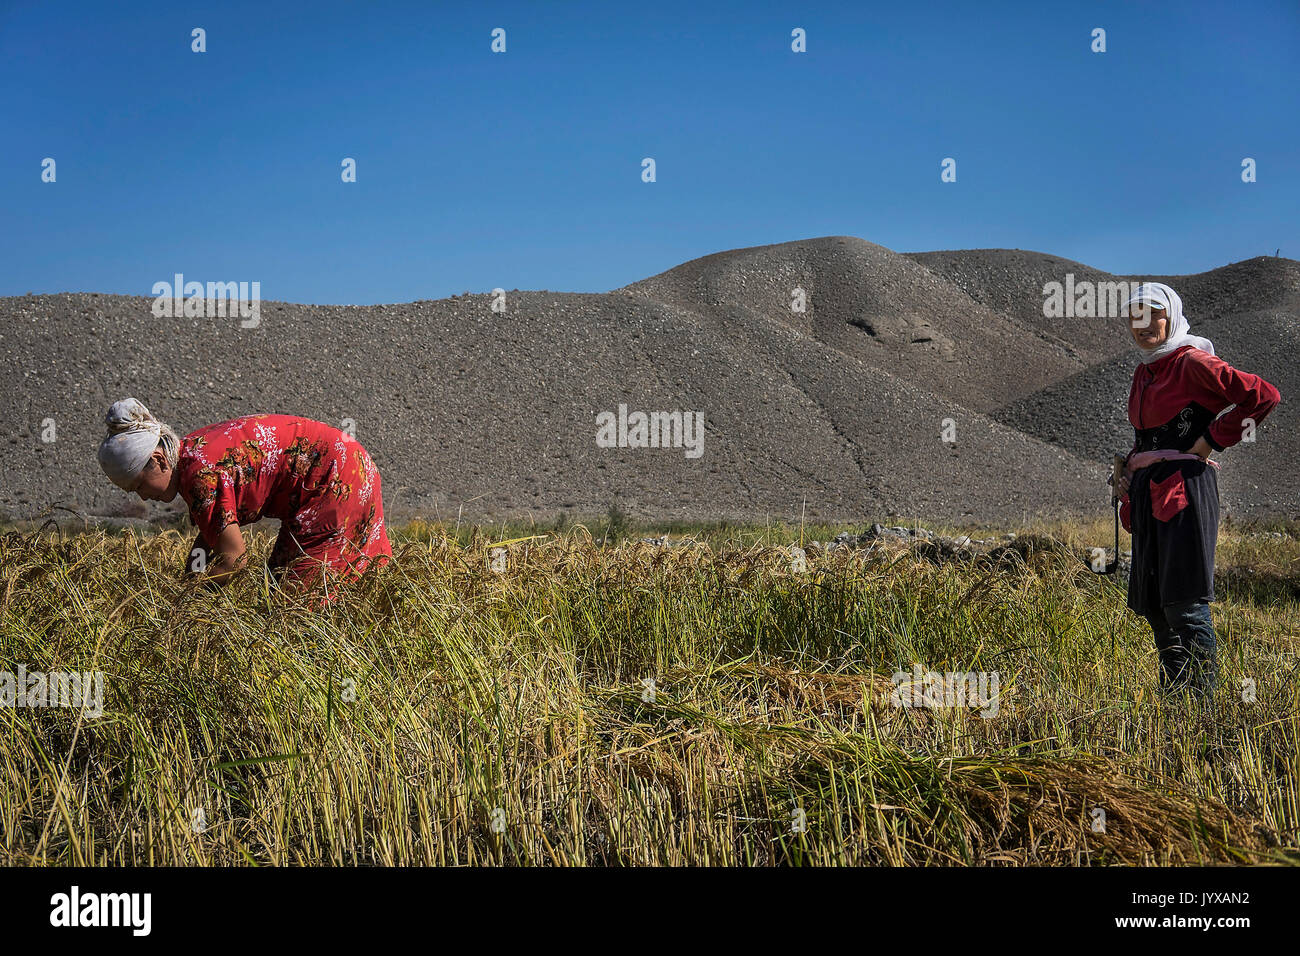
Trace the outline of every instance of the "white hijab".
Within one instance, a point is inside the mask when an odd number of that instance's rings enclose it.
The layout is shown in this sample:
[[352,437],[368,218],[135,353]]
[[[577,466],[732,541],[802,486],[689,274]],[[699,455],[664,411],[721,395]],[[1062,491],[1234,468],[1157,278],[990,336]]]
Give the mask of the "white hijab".
[[141,402],[134,398],[128,398],[114,403],[106,415],[105,420],[109,433],[98,447],[98,460],[105,473],[118,487],[129,491],[161,441],[170,464],[174,467],[179,443],[175,432],[168,426],[158,421]]
[[1215,355],[1213,343],[1208,339],[1190,334],[1189,325],[1182,311],[1182,300],[1172,288],[1164,284],[1150,282],[1141,284],[1124,305],[1124,313],[1127,320],[1132,304],[1147,303],[1166,312],[1168,331],[1164,340],[1154,349],[1145,349],[1135,343],[1143,363],[1150,363],[1162,358],[1185,345],[1190,345],[1210,354]]

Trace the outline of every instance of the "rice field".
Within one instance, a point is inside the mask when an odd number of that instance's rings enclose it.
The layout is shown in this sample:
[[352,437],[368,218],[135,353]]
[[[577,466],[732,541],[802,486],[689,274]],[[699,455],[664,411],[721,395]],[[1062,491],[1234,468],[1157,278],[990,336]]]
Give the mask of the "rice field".
[[[1106,523],[1032,527],[960,561],[897,543],[825,549],[836,529],[726,526],[643,530],[614,513],[585,527],[445,527],[416,522],[392,534],[396,559],[319,613],[276,592],[258,568],[218,592],[181,577],[192,535],[181,531],[12,531],[0,537],[0,672],[103,672],[102,715],[71,708],[0,707],[0,861],[7,865],[172,866],[1138,865],[1289,863],[1300,861],[1300,535],[1224,528],[1219,553],[1220,689],[1211,705],[1159,694],[1150,629],[1125,608],[1121,587],[1088,571],[1080,556],[1111,535]],[[995,674],[997,700],[926,706],[916,674]],[[253,549],[269,550],[269,535],[252,533]]]

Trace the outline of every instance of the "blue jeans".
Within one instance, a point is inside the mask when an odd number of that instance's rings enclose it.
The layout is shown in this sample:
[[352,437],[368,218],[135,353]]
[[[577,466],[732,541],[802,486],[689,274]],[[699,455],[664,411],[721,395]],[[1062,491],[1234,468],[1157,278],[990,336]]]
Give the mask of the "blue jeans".
[[1213,693],[1217,680],[1216,635],[1212,623],[1209,605],[1203,602],[1192,601],[1164,606],[1161,615],[1145,615],[1152,628],[1160,660],[1162,689],[1169,691],[1189,688],[1203,697]]

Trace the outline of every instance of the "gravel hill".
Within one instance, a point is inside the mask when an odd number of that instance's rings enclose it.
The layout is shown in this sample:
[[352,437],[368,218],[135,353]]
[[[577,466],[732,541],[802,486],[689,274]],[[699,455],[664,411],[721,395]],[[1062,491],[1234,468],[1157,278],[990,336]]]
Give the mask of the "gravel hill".
[[[1063,343],[1042,337],[1035,322],[991,308],[947,277],[886,248],[852,237],[824,238],[735,250],[704,257],[620,289],[699,313],[721,324],[741,314],[749,327],[758,319],[829,347],[867,367],[894,374],[929,391],[981,412],[993,409],[1087,366],[1086,357],[1072,356]],[[1033,364],[1026,367],[1021,355],[1035,338],[1043,338]],[[805,313],[790,309],[794,290],[802,288],[808,300]]]
[[1073,275],[1076,285],[1082,281],[1096,282],[1124,279],[1071,260],[1030,251],[985,249],[907,253],[905,257],[923,266],[952,284],[992,311],[1016,321],[1036,335],[1042,343],[1031,343],[1035,349],[1051,354],[1055,348],[1084,364],[1097,362],[1130,349],[1130,338],[1122,324],[1095,318],[1050,319],[1044,316],[1044,286],[1050,282],[1065,283],[1067,274]]
[[[644,518],[820,519],[864,522],[896,516],[987,521],[1106,511],[1106,455],[1130,441],[1120,424],[1131,364],[1122,335],[1063,335],[1041,316],[1041,277],[1057,264],[1038,254],[986,250],[902,255],[852,237],[830,237],[714,254],[603,295],[510,290],[503,313],[493,313],[490,293],[361,308],[263,302],[259,328],[244,329],[237,318],[156,318],[149,298],[83,293],[0,298],[0,356],[5,360],[4,396],[13,412],[0,428],[0,511],[11,517],[40,516],[56,503],[96,515],[144,517],[178,509],[139,503],[107,483],[93,457],[110,401],[133,394],[180,431],[254,411],[295,412],[339,425],[350,419],[382,470],[386,506],[393,517],[482,518],[601,514],[611,505]],[[1248,453],[1226,452],[1223,486],[1234,510],[1297,516],[1294,458],[1284,440],[1295,366],[1297,262],[1267,259],[1175,280],[1196,330],[1214,337],[1223,357],[1278,384],[1285,401]],[[705,419],[703,455],[689,458],[683,448],[601,448],[596,443],[597,414],[627,410],[701,412]],[[1077,431],[1032,411],[1058,394],[1079,405]],[[804,313],[789,309],[796,286],[808,295]],[[1197,320],[1217,308],[1224,330]],[[939,440],[949,418],[958,441]]]

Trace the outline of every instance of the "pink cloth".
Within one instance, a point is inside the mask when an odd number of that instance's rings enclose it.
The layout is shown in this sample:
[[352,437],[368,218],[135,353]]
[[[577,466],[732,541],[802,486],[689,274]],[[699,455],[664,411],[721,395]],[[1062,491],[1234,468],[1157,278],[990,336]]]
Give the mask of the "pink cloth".
[[1151,465],[1163,460],[1190,460],[1204,462],[1218,468],[1219,462],[1209,459],[1203,459],[1199,456],[1187,453],[1182,453],[1169,449],[1158,449],[1135,454],[1128,461],[1126,465],[1126,474],[1131,474],[1137,470]]

